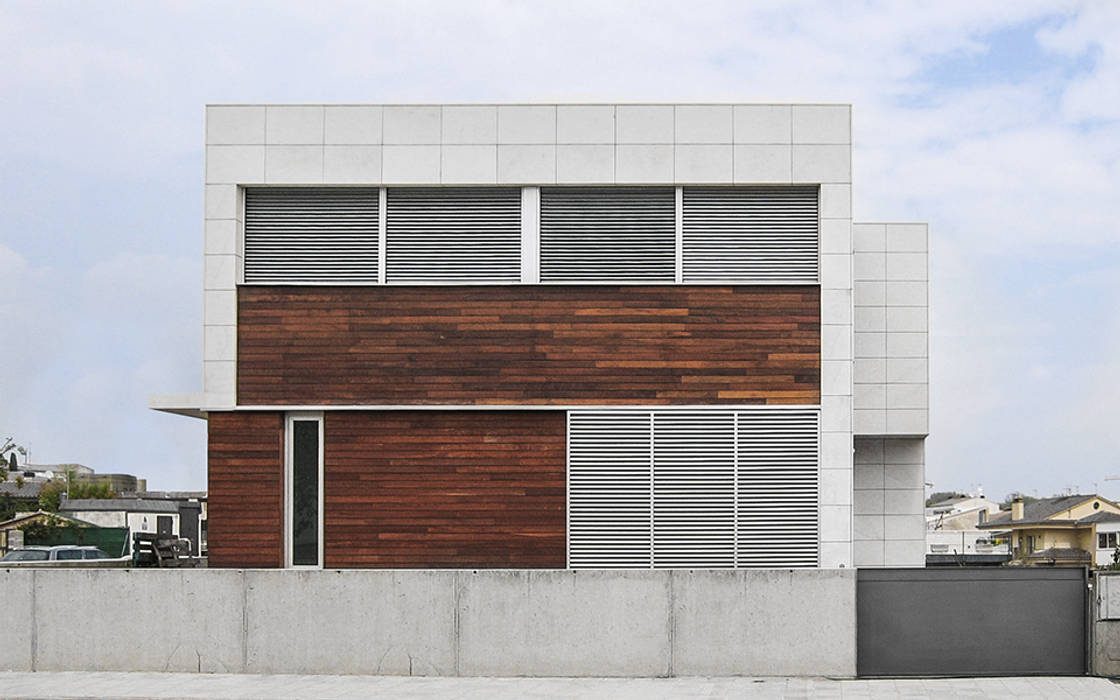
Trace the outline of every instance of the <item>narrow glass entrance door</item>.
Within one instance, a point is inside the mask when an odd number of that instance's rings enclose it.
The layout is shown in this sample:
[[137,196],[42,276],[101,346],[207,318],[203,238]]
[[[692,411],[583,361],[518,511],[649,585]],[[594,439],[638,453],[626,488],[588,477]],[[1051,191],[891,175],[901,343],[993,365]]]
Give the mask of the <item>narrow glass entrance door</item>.
[[293,414],[288,416],[287,435],[286,523],[288,566],[322,567],[322,415]]

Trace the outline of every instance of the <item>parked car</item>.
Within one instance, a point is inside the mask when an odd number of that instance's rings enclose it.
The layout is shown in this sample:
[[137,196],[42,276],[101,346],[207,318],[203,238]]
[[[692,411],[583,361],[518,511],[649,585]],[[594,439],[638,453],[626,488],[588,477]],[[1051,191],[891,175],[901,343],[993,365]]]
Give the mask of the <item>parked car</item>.
[[58,545],[49,547],[45,546],[29,546],[11,551],[0,558],[0,566],[7,566],[38,563],[45,562],[66,561],[76,564],[88,561],[112,559],[95,546]]

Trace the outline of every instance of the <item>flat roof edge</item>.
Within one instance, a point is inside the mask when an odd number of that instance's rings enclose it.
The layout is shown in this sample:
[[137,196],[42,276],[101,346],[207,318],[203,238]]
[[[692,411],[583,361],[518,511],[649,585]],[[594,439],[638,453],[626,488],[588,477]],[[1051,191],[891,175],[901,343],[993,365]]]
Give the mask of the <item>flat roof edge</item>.
[[206,419],[204,393],[187,393],[185,394],[154,394],[148,396],[148,408],[152,410],[195,418]]

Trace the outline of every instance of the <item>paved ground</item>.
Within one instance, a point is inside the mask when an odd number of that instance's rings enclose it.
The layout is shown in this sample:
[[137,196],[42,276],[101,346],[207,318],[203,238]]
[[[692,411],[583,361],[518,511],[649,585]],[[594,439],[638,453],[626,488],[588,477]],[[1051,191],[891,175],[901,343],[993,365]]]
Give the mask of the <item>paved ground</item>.
[[859,680],[759,678],[588,679],[436,678],[357,676],[313,676],[145,673],[26,673],[0,672],[0,698],[196,698],[200,699],[289,698],[447,698],[489,700],[532,698],[610,698],[648,700],[687,698],[908,698],[1015,698],[1019,700],[1054,698],[1120,698],[1120,687],[1105,679],[1070,677],[951,679]]

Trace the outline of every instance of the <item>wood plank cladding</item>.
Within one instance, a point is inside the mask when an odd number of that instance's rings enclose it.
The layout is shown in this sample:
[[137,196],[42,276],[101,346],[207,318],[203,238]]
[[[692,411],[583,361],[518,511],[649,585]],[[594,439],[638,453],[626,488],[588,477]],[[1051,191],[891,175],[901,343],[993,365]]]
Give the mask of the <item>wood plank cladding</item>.
[[565,413],[558,411],[424,411],[338,411],[325,413],[324,472],[324,565],[329,568],[564,568],[566,519]]
[[278,412],[210,412],[208,416],[208,566],[216,568],[231,567],[276,568],[283,565],[283,414]]
[[238,400],[241,405],[533,404],[537,405],[806,404],[819,404],[820,358],[820,298],[817,286],[467,286],[241,287],[238,292]]

